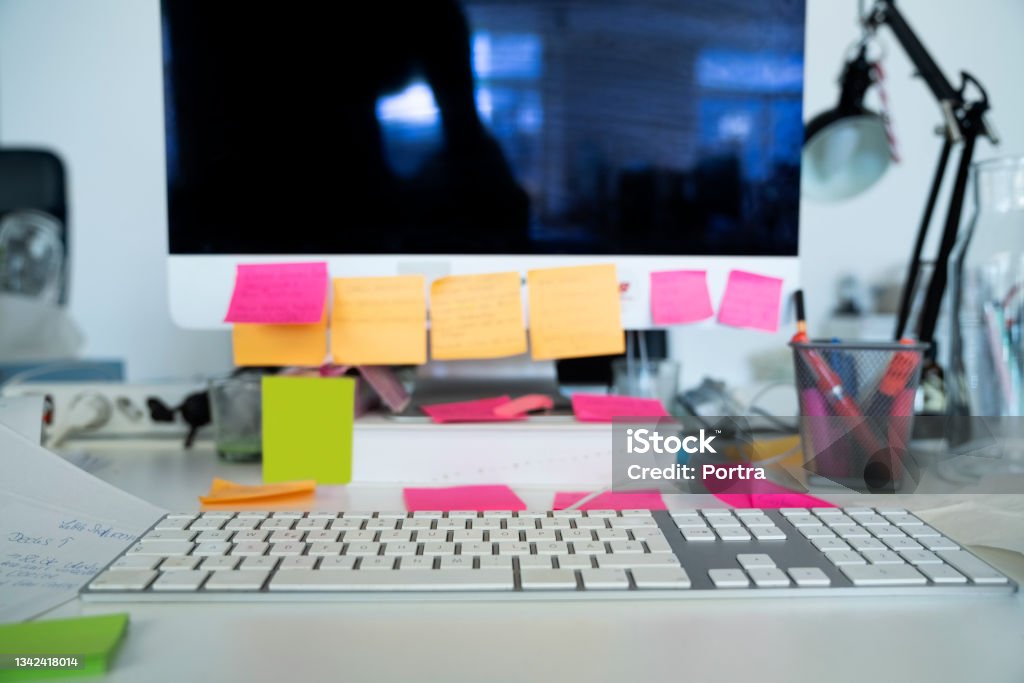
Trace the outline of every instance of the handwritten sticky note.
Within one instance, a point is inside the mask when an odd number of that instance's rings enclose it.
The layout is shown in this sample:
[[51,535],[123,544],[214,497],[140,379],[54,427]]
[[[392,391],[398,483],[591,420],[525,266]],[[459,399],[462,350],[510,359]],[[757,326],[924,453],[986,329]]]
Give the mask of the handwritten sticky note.
[[451,276],[438,279],[432,283],[430,300],[431,340],[431,355],[434,360],[488,359],[525,353],[527,347],[521,297],[520,276],[516,271],[490,274]]
[[725,325],[774,332],[778,330],[780,305],[783,283],[781,279],[733,269],[729,275],[724,295],[719,308],[718,323]]
[[656,399],[613,395],[574,394],[572,398],[573,412],[577,420],[584,422],[610,422],[616,417],[668,417],[669,415],[660,400]]
[[384,277],[338,278],[334,280],[334,301],[332,315],[331,352],[335,363],[355,365],[381,365],[422,364],[426,362],[426,299],[424,278],[419,275]]
[[268,483],[311,479],[320,484],[344,484],[351,480],[355,380],[345,377],[317,377],[265,376],[262,382],[263,478]]
[[[69,676],[93,676],[107,672],[128,625],[129,616],[126,612],[93,616],[37,621],[0,626],[0,659],[5,663],[0,672],[0,681],[30,680]],[[58,671],[53,668],[16,671],[10,660],[11,656],[70,657],[79,659],[77,666]]]
[[320,320],[326,304],[328,271],[326,262],[310,263],[258,264],[237,265],[235,285],[225,321],[235,323],[314,324]]
[[234,324],[232,337],[234,361],[236,366],[318,366],[325,361],[327,348],[327,330],[326,315],[322,313],[321,322],[308,325],[284,325]]
[[495,409],[510,402],[510,397],[506,396],[458,402],[441,403],[421,406],[421,410],[430,417],[432,421],[436,423],[506,421],[525,419],[525,415],[520,414],[510,415],[500,415],[495,413]]
[[619,354],[624,351],[624,332],[622,327],[618,283],[615,266],[611,264],[530,270],[527,275],[531,348],[533,360],[542,360]]
[[526,509],[526,504],[506,485],[474,485],[437,488],[407,488],[402,491],[407,510],[412,511],[424,510],[437,511],[476,511],[499,510],[521,511]]
[[[599,495],[582,505],[579,509],[584,510],[612,510],[635,509],[664,510],[666,506],[660,493],[656,491],[638,491],[634,492],[607,492]],[[585,492],[557,492],[554,497],[553,510],[559,510],[567,508],[589,494]]]
[[657,325],[668,325],[690,323],[707,319],[713,317],[713,310],[707,284],[706,271],[679,270],[652,272],[650,277],[652,321]]

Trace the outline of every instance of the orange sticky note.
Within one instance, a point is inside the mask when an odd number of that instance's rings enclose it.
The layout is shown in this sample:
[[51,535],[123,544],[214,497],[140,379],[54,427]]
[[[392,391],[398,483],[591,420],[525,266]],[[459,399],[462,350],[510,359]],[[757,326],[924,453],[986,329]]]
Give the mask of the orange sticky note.
[[200,502],[206,504],[250,501],[315,492],[316,484],[315,480],[303,480],[271,484],[255,485],[245,485],[217,478],[213,478],[210,489],[207,495],[199,497]]
[[520,288],[520,276],[516,271],[490,274],[451,276],[438,279],[431,284],[430,310],[431,328],[431,355],[434,360],[488,359],[525,353],[527,348]]
[[320,323],[304,325],[235,324],[233,328],[233,343],[234,363],[239,366],[319,366],[325,361],[327,346],[327,331],[326,314]]
[[611,264],[530,270],[527,275],[532,359],[541,360],[618,354],[624,351],[625,344],[620,312],[619,287],[615,266]]
[[426,362],[426,310],[425,279],[419,275],[406,276],[338,278],[333,281],[334,301],[332,316],[331,351],[334,363],[352,365],[377,365],[422,364]]

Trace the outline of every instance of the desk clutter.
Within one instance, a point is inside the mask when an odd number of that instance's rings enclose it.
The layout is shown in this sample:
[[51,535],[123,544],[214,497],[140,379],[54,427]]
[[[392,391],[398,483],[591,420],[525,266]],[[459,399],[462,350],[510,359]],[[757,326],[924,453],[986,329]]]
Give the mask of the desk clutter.
[[[529,348],[534,361],[621,354],[626,349],[620,313],[620,284],[613,263],[528,270],[525,280],[529,315],[529,343],[522,299],[522,278],[515,272],[446,276],[432,281],[428,289],[423,275],[330,278],[326,263],[240,264],[225,321],[233,324],[234,362],[240,366],[319,366],[327,360],[340,365],[418,365],[428,362],[427,318],[430,314],[430,357],[435,360],[493,359],[523,354]],[[734,269],[729,275],[718,311],[719,324],[772,332],[778,329],[783,280]],[[654,272],[650,278],[651,321],[659,326],[694,323],[714,317],[705,270]]]

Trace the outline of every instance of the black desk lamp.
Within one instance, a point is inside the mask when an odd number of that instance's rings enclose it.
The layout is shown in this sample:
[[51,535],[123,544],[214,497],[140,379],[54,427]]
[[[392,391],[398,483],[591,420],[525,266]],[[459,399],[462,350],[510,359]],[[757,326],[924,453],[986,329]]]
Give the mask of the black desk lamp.
[[[903,286],[895,334],[897,340],[905,335],[914,293],[920,275],[921,255],[953,147],[962,145],[938,253],[921,309],[916,336],[919,341],[933,344],[928,358],[935,364],[934,334],[947,279],[950,256],[955,244],[963,207],[970,166],[977,139],[982,135],[998,145],[997,136],[984,118],[989,106],[988,96],[978,81],[968,73],[961,71],[961,86],[955,90],[899,11],[894,0],[878,0],[863,20],[865,35],[857,55],[846,64],[841,81],[841,94],[838,106],[812,119],[805,128],[803,192],[812,199],[841,199],[858,194],[881,177],[888,165],[890,152],[884,118],[863,106],[864,96],[874,81],[873,66],[866,57],[866,41],[881,26],[888,26],[938,102],[943,115],[943,124],[939,129],[944,141]],[[977,91],[977,99],[967,99],[966,91],[972,84]]]

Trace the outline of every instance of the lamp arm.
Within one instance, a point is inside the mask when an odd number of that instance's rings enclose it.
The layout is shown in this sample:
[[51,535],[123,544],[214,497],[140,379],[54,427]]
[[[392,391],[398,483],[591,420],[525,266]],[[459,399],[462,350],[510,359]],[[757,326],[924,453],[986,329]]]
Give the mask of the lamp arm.
[[947,106],[958,110],[964,103],[962,95],[948,80],[921,41],[896,6],[895,0],[879,0],[865,21],[870,27],[875,28],[881,25],[887,25],[937,100]]

